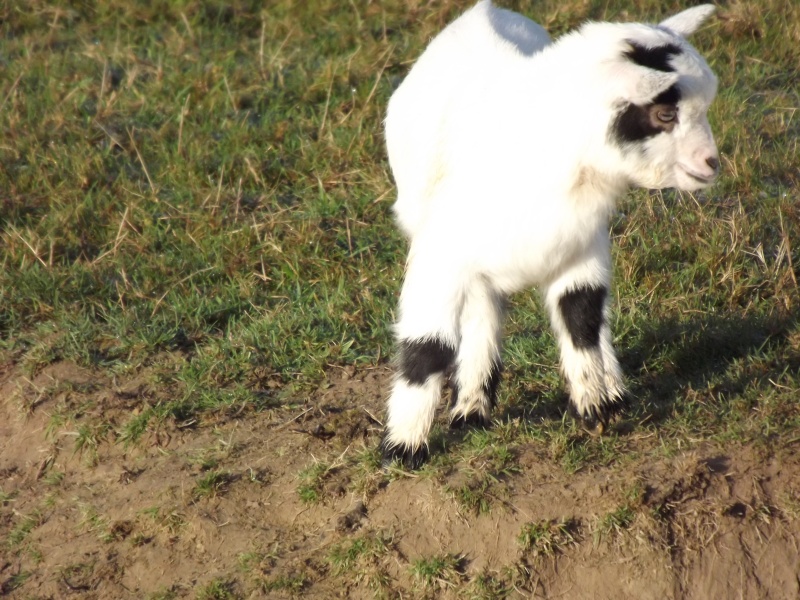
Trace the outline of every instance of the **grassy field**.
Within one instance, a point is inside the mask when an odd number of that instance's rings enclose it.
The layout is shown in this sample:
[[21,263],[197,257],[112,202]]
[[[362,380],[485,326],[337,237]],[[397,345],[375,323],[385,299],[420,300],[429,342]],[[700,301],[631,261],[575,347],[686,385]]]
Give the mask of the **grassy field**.
[[[43,444],[56,444],[88,473],[123,454],[147,456],[162,435],[203,440],[206,449],[193,451],[193,503],[209,502],[241,484],[229,447],[208,441],[218,429],[249,421],[284,425],[310,411],[332,383],[362,373],[383,373],[392,349],[391,326],[407,246],[390,219],[394,192],[383,145],[382,121],[388,98],[429,39],[472,2],[283,0],[11,2],[0,5],[0,356],[7,413],[21,422],[40,417]],[[800,7],[792,0],[721,3],[717,18],[692,39],[719,77],[721,89],[709,115],[723,161],[720,182],[702,194],[634,191],[622,201],[612,224],[615,280],[613,330],[634,401],[625,420],[601,439],[585,437],[562,413],[566,405],[554,343],[535,292],[515,296],[507,323],[506,364],[495,428],[454,437],[440,426],[434,431],[432,461],[419,475],[473,518],[500,514],[524,477],[528,453],[568,474],[601,471],[613,480],[630,466],[668,460],[694,448],[746,448],[764,459],[791,453],[800,439],[800,187],[800,64]],[[411,598],[462,588],[469,597],[504,597],[531,582],[519,574],[471,574],[461,550],[448,548],[422,556],[402,554],[402,578],[383,564],[404,541],[388,530],[376,535],[350,533],[324,547],[323,572],[286,567],[265,549],[239,554],[228,575],[185,588],[166,585],[162,597],[226,598],[260,594],[319,594],[320,581],[346,581],[377,595],[402,595],[407,577]],[[343,490],[366,503],[408,475],[379,469],[376,450],[381,413],[371,414],[373,428],[348,443],[325,444],[325,433],[349,426],[346,411],[311,436],[322,454],[296,456],[287,480],[294,500],[314,511],[337,502],[330,482],[344,476]],[[5,590],[27,596],[47,560],[33,533],[47,523],[48,505],[24,500],[24,486],[0,480],[0,582]],[[593,520],[533,520],[518,533],[521,553],[552,558],[586,538],[595,546],[629,529],[641,511],[643,492],[624,477],[613,507]],[[683,5],[652,0],[498,0],[498,4],[528,14],[557,36],[588,19],[657,21]],[[79,509],[81,528],[108,546],[124,536],[90,506]],[[76,467],[60,468],[56,457],[36,475],[57,499]],[[796,486],[767,507],[790,522],[800,516],[800,489]],[[81,380],[44,376],[65,364],[81,371]],[[103,389],[123,390],[132,381],[137,391],[110,405]],[[153,527],[167,536],[172,523],[162,510]],[[61,567],[70,591],[83,575]]]

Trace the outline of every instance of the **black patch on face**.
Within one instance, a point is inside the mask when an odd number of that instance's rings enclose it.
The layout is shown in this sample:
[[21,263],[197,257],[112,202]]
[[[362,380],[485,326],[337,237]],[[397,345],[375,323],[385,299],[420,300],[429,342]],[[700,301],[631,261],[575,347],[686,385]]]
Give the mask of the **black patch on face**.
[[600,332],[603,321],[603,308],[607,294],[607,289],[603,287],[595,287],[583,286],[566,293],[558,300],[559,308],[575,348],[582,349],[593,348],[599,346]]
[[681,91],[677,85],[673,85],[663,92],[656,96],[650,104],[644,106],[628,103],[618,113],[611,126],[611,134],[614,139],[621,144],[643,141],[658,134],[672,130],[674,123],[661,123],[653,116],[659,107],[668,107],[674,109],[681,98]]
[[672,44],[650,48],[641,45],[633,41],[627,40],[631,47],[631,49],[623,54],[634,63],[644,67],[663,72],[673,72],[676,70],[668,63],[671,57],[681,54],[682,50],[679,46]]
[[426,340],[404,340],[400,342],[400,353],[399,360],[400,374],[410,383],[418,385],[424,384],[429,376],[436,373],[444,372],[455,359],[455,350],[440,339],[428,339]]

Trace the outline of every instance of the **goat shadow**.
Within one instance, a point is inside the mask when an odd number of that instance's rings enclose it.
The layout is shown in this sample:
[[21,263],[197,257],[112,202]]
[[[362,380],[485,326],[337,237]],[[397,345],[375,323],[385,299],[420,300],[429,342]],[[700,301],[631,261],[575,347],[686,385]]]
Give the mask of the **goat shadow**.
[[[661,423],[683,408],[687,390],[702,390],[711,385],[715,393],[729,397],[740,394],[753,382],[777,381],[786,372],[800,372],[800,350],[795,336],[800,319],[800,311],[777,316],[705,315],[686,318],[675,317],[643,324],[636,336],[634,345],[627,346],[624,340],[617,344],[619,358],[630,394],[630,402],[621,425],[614,429],[623,434],[636,422]],[[531,421],[561,419],[567,405],[567,392],[546,398],[532,395],[508,411],[509,416],[518,416]],[[733,364],[748,358],[761,357],[757,366],[732,369]]]

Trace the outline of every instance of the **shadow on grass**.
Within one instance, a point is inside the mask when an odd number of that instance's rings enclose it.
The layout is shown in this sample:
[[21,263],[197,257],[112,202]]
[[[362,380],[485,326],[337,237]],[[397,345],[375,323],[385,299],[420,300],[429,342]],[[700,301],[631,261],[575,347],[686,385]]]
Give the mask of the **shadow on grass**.
[[[673,318],[644,324],[631,342],[621,342],[616,346],[630,394],[629,405],[625,413],[628,421],[659,423],[682,411],[689,401],[687,391],[711,390],[715,396],[733,397],[743,394],[748,387],[761,382],[776,381],[788,373],[800,373],[800,349],[791,337],[800,325],[800,312],[771,317],[726,315],[722,316],[705,315],[686,319]],[[568,393],[563,392],[544,395],[528,394],[504,410],[504,416],[536,422],[561,420],[568,405]]]
[[687,390],[710,390],[717,396],[730,397],[740,395],[754,383],[776,381],[786,373],[800,371],[800,350],[793,346],[791,337],[800,322],[800,314],[796,312],[779,316],[703,316],[686,320],[672,319],[662,321],[643,329],[636,344],[631,347],[620,349],[620,360],[628,382],[632,399],[629,415],[657,423],[664,421],[687,401]]

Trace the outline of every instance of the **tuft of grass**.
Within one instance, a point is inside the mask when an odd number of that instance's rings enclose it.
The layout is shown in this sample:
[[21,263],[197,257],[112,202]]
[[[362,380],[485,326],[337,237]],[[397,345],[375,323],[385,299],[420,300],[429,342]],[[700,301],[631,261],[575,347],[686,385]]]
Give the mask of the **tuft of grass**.
[[262,551],[252,551],[239,554],[237,560],[240,570],[246,573],[256,570],[263,572],[267,571],[272,567],[279,556],[278,544],[275,544],[271,550],[266,552]]
[[452,587],[462,580],[466,560],[462,555],[445,554],[426,558],[420,558],[413,561],[410,567],[410,571],[415,580],[425,589]]
[[232,476],[229,472],[219,469],[214,469],[201,476],[195,481],[195,485],[193,489],[193,495],[196,499],[208,497],[214,497],[226,491],[228,485],[232,480]]
[[378,532],[364,535],[335,545],[329,553],[328,560],[335,576],[354,571],[356,567],[363,566],[367,563],[371,563],[387,554],[394,545],[394,535],[386,532]]
[[321,502],[322,498],[322,485],[329,468],[326,463],[316,462],[302,471],[299,475],[301,482],[297,489],[298,494],[301,500],[305,503],[312,504]]
[[542,556],[551,557],[564,552],[567,546],[576,544],[575,534],[577,530],[577,524],[571,520],[546,520],[526,524],[522,528],[518,540],[524,552],[530,553],[536,557]]
[[491,495],[492,483],[487,477],[476,477],[460,485],[454,487],[446,486],[446,490],[451,494],[459,505],[466,510],[475,514],[486,514],[490,512],[492,505],[492,497]]
[[41,512],[35,511],[31,514],[22,516],[10,530],[7,536],[6,541],[7,546],[12,549],[17,549],[21,546],[28,536],[33,530],[44,522],[44,518]]
[[292,574],[279,574],[271,577],[265,578],[260,582],[260,589],[264,592],[287,592],[293,595],[300,594],[310,583],[310,578],[304,573],[294,573]]
[[95,508],[82,502],[78,507],[81,516],[80,521],[80,526],[85,528],[89,531],[97,536],[97,538],[106,543],[113,541],[117,538],[116,534],[112,531],[112,526],[109,519],[99,514]]
[[630,528],[636,517],[636,513],[631,506],[625,504],[599,518],[594,530],[593,537],[594,545],[597,546],[602,539],[616,538]]
[[0,489],[0,507],[3,507],[9,503],[13,502],[18,492],[14,491],[14,492],[7,493]]
[[241,596],[235,592],[236,584],[231,580],[220,578],[216,578],[198,589],[196,596],[196,600],[233,600],[237,598],[241,598]]
[[464,592],[464,597],[470,600],[502,600],[510,596],[514,589],[513,585],[508,582],[503,578],[484,571],[477,575]]

